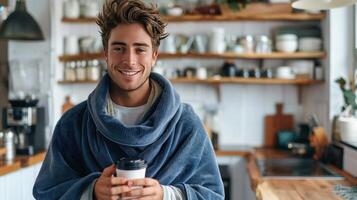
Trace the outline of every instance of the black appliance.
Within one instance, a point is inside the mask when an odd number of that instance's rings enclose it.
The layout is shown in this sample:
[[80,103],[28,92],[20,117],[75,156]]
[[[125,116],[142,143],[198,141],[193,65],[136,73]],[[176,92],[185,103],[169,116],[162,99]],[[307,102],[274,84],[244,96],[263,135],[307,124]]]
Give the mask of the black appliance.
[[229,166],[225,165],[219,165],[219,168],[220,172],[224,187],[225,196],[225,200],[231,200],[231,180]]
[[7,129],[8,128],[13,130],[16,134],[16,155],[33,155],[41,151],[45,150],[45,109],[42,107],[36,107],[37,100],[29,101],[14,100],[10,100],[11,107],[5,108],[2,109],[2,122],[3,128]]

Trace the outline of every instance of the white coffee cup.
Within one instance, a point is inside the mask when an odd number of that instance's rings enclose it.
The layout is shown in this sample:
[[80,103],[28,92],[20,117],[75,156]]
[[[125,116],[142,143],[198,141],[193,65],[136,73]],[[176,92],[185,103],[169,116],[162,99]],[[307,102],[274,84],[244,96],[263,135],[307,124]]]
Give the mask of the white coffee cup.
[[137,158],[123,158],[119,160],[118,160],[116,164],[116,173],[117,177],[123,177],[129,179],[136,179],[145,178],[145,176],[147,164],[145,160]]
[[[147,167],[147,163],[145,160],[138,158],[122,158],[116,162],[116,176],[126,178],[130,180],[133,179],[138,179],[145,178],[146,169]],[[121,198],[127,200],[131,199],[135,199],[137,197],[123,197]],[[134,188],[136,187],[131,187]]]

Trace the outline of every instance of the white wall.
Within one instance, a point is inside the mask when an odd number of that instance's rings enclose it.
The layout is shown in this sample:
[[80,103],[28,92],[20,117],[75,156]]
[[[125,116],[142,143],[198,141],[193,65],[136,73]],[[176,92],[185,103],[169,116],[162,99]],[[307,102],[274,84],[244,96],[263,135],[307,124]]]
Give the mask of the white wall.
[[[27,0],[26,3],[27,7],[27,11],[33,16],[40,26],[44,35],[45,39],[44,41],[10,41],[8,44],[8,57],[9,61],[16,60],[28,60],[35,59],[40,61],[41,66],[44,79],[42,84],[39,86],[43,92],[43,94],[40,98],[39,106],[46,107],[49,111],[46,119],[49,119],[51,116],[51,100],[52,97],[50,81],[51,59],[51,35],[50,6],[50,0]],[[9,5],[13,10],[15,6],[15,1],[9,1]],[[47,127],[47,142],[49,139],[50,129]]]
[[352,75],[354,46],[353,41],[353,7],[351,6],[347,8],[343,8],[335,9],[330,12],[330,25],[329,29],[330,35],[330,51],[329,55],[330,69],[329,77],[330,91],[329,98],[330,96],[330,110],[329,115],[330,121],[336,114],[340,113],[343,102],[342,94],[338,86],[334,81],[339,77],[349,78],[347,79],[351,80]]
[[[275,113],[275,104],[278,102],[283,102],[285,107],[285,113],[293,114],[296,122],[300,122],[304,120],[303,105],[298,103],[298,90],[297,86],[287,85],[264,85],[220,84],[221,100],[219,103],[213,86],[174,84],[180,94],[184,102],[192,104],[197,112],[201,114],[202,106],[206,104],[219,104],[220,110],[220,126],[221,130],[220,141],[220,145],[262,145],[264,140],[264,116]],[[227,33],[239,35],[261,35],[263,34],[272,36],[272,30],[277,27],[285,25],[294,25],[289,22],[208,22],[194,23],[189,22],[187,23],[173,23],[169,24],[167,29],[169,33],[183,33],[189,35],[200,33],[209,33],[215,27],[223,27]],[[162,65],[167,68],[181,68],[184,66],[199,66],[220,68],[224,60],[199,60],[199,65],[192,59],[186,60],[182,60],[164,61]],[[254,60],[236,60],[236,63],[239,68],[248,68],[258,66],[258,61]],[[285,62],[284,61],[274,60],[266,60],[264,66],[277,67]],[[294,22],[295,26],[303,23]]]

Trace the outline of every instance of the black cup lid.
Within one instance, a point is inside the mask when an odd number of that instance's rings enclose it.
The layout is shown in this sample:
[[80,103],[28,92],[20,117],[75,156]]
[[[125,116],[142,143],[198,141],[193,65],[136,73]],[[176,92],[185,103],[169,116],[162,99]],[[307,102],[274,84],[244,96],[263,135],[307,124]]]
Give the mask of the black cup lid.
[[122,158],[116,162],[116,167],[117,169],[128,170],[135,170],[142,169],[147,167],[147,162],[145,160],[138,158]]

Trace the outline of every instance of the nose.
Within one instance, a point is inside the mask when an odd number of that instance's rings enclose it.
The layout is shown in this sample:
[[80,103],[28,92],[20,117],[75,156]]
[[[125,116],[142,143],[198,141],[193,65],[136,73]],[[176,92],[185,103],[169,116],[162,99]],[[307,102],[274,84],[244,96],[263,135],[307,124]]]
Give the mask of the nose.
[[127,65],[131,66],[135,66],[137,62],[137,58],[135,54],[135,51],[133,49],[129,49],[131,50],[125,52],[124,59],[124,63]]

